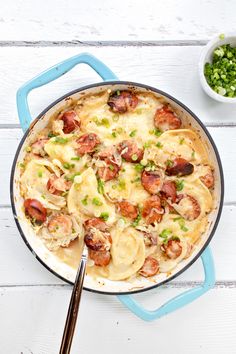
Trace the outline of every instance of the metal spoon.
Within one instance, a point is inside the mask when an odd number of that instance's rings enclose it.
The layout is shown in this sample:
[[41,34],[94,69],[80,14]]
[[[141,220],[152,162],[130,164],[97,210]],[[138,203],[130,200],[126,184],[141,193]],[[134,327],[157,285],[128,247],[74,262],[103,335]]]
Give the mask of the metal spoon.
[[81,255],[82,253],[80,264],[77,273],[72,293],[69,306],[66,320],[63,335],[59,354],[69,354],[71,347],[75,328],[77,319],[83,285],[85,273],[86,270],[87,256],[82,254],[83,246],[81,248]]

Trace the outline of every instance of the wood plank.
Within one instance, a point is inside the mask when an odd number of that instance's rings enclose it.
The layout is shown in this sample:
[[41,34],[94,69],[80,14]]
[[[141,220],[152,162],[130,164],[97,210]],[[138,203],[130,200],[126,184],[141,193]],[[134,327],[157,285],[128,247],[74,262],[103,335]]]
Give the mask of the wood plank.
[[[0,241],[0,286],[9,285],[56,284],[62,284],[62,282],[44,268],[33,256],[24,244],[16,227],[10,208],[0,208],[0,232],[1,236]],[[216,270],[216,277],[218,282],[222,282],[222,286],[226,280],[226,286],[236,286],[236,272],[235,274],[236,264],[235,252],[236,246],[236,224],[234,221],[236,218],[236,206],[225,206],[220,223],[215,235],[212,240],[211,246],[214,257]],[[201,281],[203,277],[203,272],[201,262],[199,259],[194,265],[174,281],[174,286],[178,286],[177,282],[186,282]],[[229,281],[233,281],[232,285]]]
[[[236,180],[236,170],[232,164],[233,152],[234,154],[233,146],[236,146],[236,133],[235,135],[236,128],[227,127],[221,128],[212,128],[208,128],[219,150],[221,157],[223,165],[225,177],[226,190],[225,195],[225,202],[229,203],[236,202],[236,184],[231,182],[232,180]],[[1,197],[0,201],[0,205],[10,205],[9,190],[9,184],[10,172],[12,163],[17,147],[22,136],[22,133],[20,129],[0,129],[0,157],[1,161],[0,168],[0,174],[2,182],[0,185],[0,193]]]
[[[87,47],[79,48],[61,47],[33,48],[21,47],[1,48],[1,64],[4,69],[0,72],[0,83],[2,88],[1,99],[4,103],[0,112],[0,124],[19,124],[14,97],[18,88],[27,81],[51,66],[69,57],[85,51],[89,51],[105,62],[118,76],[122,80],[129,80],[144,83],[166,91],[180,100],[188,106],[199,116],[202,121],[211,125],[226,124],[236,124],[235,118],[236,114],[236,105],[229,105],[215,102],[204,93],[200,85],[198,75],[198,62],[202,47],[198,46],[178,46],[170,47]],[[74,89],[92,83],[101,81],[97,74],[85,65],[81,65],[53,83],[33,91],[29,96],[32,115],[34,117],[57,98]],[[1,20],[0,22],[0,34],[1,30]]]
[[[96,345],[96,350],[105,354],[116,353],[135,353],[139,354],[146,352],[153,354],[157,352],[168,354],[176,353],[191,354],[207,353],[211,354],[236,353],[236,343],[235,339],[236,323],[235,316],[231,315],[236,311],[236,289],[213,289],[192,304],[161,319],[150,323],[146,323],[137,318],[119,303],[116,297],[97,295],[87,292],[83,294],[78,321],[71,353],[92,354]],[[2,320],[0,326],[1,349],[3,353],[44,354],[48,353],[53,354],[58,353],[71,290],[67,288],[42,287],[16,288],[1,288],[1,298],[0,307]],[[140,302],[149,308],[157,307],[176,293],[177,289],[163,289],[136,296]],[[167,340],[171,336],[172,340]]]
[[150,0],[146,3],[130,0],[123,6],[118,2],[112,2],[108,0],[89,0],[85,2],[80,2],[73,0],[69,3],[65,0],[47,2],[47,6],[43,6],[40,2],[28,0],[21,2],[9,1],[1,4],[0,40],[21,40],[25,41],[46,40],[82,40],[128,40],[178,40],[187,39],[192,40],[207,39],[223,31],[232,31],[232,23],[234,23],[235,4],[234,0],[227,1],[227,6],[218,0],[213,0],[192,2],[190,7],[188,0],[180,0],[177,7],[175,0],[166,0],[165,2]]

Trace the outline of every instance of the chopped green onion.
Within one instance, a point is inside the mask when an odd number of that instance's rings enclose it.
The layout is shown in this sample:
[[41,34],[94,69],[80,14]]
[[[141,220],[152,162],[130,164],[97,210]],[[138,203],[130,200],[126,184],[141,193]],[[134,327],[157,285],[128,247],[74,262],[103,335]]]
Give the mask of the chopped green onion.
[[109,213],[107,212],[102,212],[99,217],[105,221],[107,221],[109,217]]
[[163,238],[163,243],[167,243],[168,242],[168,238],[172,233],[173,232],[169,229],[163,229],[161,233],[160,232],[159,237]]
[[119,179],[118,184],[119,191],[120,190],[125,190],[126,186],[126,184],[125,180],[121,179]]
[[25,168],[25,164],[23,163],[19,163],[20,168],[23,168],[21,169]]
[[176,186],[176,190],[178,191],[182,191],[184,187],[184,180],[176,180],[175,182]]
[[117,136],[117,134],[114,130],[111,135],[112,135],[113,138],[116,138]]
[[77,172],[72,175],[70,176],[65,175],[67,176],[63,177],[68,181],[72,181],[73,182],[75,177],[80,175],[80,172]]
[[58,136],[52,132],[49,132],[48,134],[48,138],[52,138]]
[[214,50],[213,55],[212,63],[206,63],[204,69],[204,74],[207,81],[209,85],[214,91],[223,96],[228,97],[236,97],[236,47],[232,47],[230,44],[226,44],[219,47]]
[[172,160],[168,159],[166,162],[166,166],[168,167],[172,167],[174,163]]
[[114,170],[114,166],[113,165],[109,165],[109,168],[112,172]]
[[97,186],[98,192],[98,193],[103,194],[104,194],[104,182],[99,178],[97,178],[98,188]]
[[134,168],[137,172],[141,172],[144,168],[145,167],[140,164],[135,164]]
[[157,127],[154,131],[155,136],[159,137],[160,136],[161,136],[163,132],[159,129]]
[[68,142],[68,138],[64,138],[59,136],[56,136],[53,141],[53,143],[64,144],[66,144]]
[[108,119],[107,118],[103,118],[100,120],[96,117],[93,119],[96,125],[99,126],[106,126],[104,127],[108,128],[110,127],[110,123]]
[[139,207],[138,214],[138,216],[136,218],[131,224],[132,227],[137,227],[142,217],[141,215],[141,211]]
[[185,222],[184,218],[180,217],[176,217],[178,218],[174,218],[173,221],[178,221],[180,227],[182,231],[187,232],[188,230],[189,229],[185,226]]
[[192,159],[195,159],[195,150],[194,152],[193,150],[191,155]]
[[157,142],[156,147],[161,148],[163,147],[163,144],[159,142]]
[[38,171],[38,177],[40,177],[41,178],[43,174],[42,171]]
[[138,130],[135,130],[131,131],[129,135],[130,137],[134,137],[136,135],[137,131]]
[[73,157],[70,159],[74,161],[78,161],[82,158],[79,156],[75,156],[77,157]]
[[184,143],[185,139],[183,137],[179,139],[179,144],[182,145]]
[[64,168],[66,169],[70,169],[75,167],[75,165],[73,164],[71,164],[67,162],[66,161],[63,165]]
[[86,206],[88,205],[88,196],[87,194],[84,198],[84,199],[81,200],[82,204]]
[[92,204],[98,206],[104,205],[103,204],[100,200],[99,198],[94,197],[92,200]]
[[147,141],[146,141],[143,146],[144,149],[148,148],[152,147],[151,146],[154,142],[151,140]]

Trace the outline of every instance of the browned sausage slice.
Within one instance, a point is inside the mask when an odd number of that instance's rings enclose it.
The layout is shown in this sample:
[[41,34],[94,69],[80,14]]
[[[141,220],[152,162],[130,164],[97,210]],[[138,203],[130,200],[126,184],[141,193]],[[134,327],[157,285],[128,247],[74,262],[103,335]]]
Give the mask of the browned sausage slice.
[[156,111],[154,118],[154,124],[156,128],[162,131],[170,130],[175,129],[179,129],[181,126],[181,121],[179,117],[166,105]]
[[152,224],[156,222],[160,222],[162,218],[164,210],[163,209],[161,205],[161,201],[159,197],[160,196],[154,195],[150,197],[144,202],[144,204],[142,212],[142,216],[146,219],[146,223],[148,224]]
[[34,219],[38,222],[42,223],[46,221],[47,213],[47,209],[43,207],[43,205],[36,199],[26,199],[24,202],[25,213],[33,219]]
[[87,247],[95,251],[105,251],[110,249],[112,241],[111,236],[109,232],[103,232],[95,228],[91,228],[85,235],[84,237],[84,241]]
[[183,218],[189,221],[196,220],[194,219],[198,218],[201,212],[201,208],[197,200],[193,197],[189,195],[184,195],[178,203],[179,206],[183,208],[183,209],[182,213],[180,210],[179,212]]
[[186,160],[182,158],[176,158],[173,162],[173,164],[172,165],[167,167],[165,173],[170,176],[183,176],[192,174],[194,170],[194,166],[189,162]]
[[69,190],[72,184],[72,182],[71,181],[67,181],[62,177],[58,177],[54,174],[55,175],[51,175],[47,183],[47,188],[49,192],[56,195],[60,195],[65,192]]
[[103,161],[104,161],[105,166],[103,166],[99,167],[97,172],[99,177],[104,181],[108,181],[114,179],[118,175],[120,168],[121,162],[116,160],[118,159],[114,156],[116,155],[116,150],[113,148],[107,148],[100,152],[99,151],[98,158]]
[[78,116],[74,110],[70,110],[70,111],[65,112],[58,118],[61,120],[62,120],[64,124],[63,128],[63,132],[66,134],[68,134],[72,132],[77,128],[80,127],[80,120]]
[[60,234],[64,236],[67,236],[71,234],[73,226],[71,218],[67,215],[62,214],[58,214],[58,215],[53,216],[48,223],[47,227],[49,232],[53,234],[53,233]]
[[109,250],[111,246],[112,240],[110,233],[109,231],[108,233],[108,228],[105,222],[99,218],[91,218],[93,219],[86,220],[84,225],[85,227],[86,233],[84,237],[84,240],[87,247],[95,251],[104,251]]
[[44,149],[45,144],[47,143],[49,139],[47,138],[40,138],[31,145],[31,150],[33,154],[44,157],[46,155],[46,151]]
[[145,190],[149,192],[151,194],[156,194],[161,190],[162,186],[162,181],[161,174],[157,171],[148,171],[144,170],[141,175],[141,182]]
[[117,203],[118,209],[118,210],[122,216],[129,218],[133,220],[137,218],[138,214],[138,207],[134,205],[127,201],[123,200],[123,201]]
[[100,218],[95,217],[90,219],[89,219],[84,222],[84,226],[86,230],[88,230],[92,228],[97,228],[99,230],[104,232],[108,230],[108,226],[105,222],[105,221]]
[[125,113],[131,111],[135,109],[138,103],[138,97],[134,94],[128,91],[121,91],[120,94],[117,94],[117,92],[114,93],[110,96],[107,104],[108,104],[113,112],[118,113]]
[[177,258],[181,255],[182,249],[182,247],[180,243],[180,240],[172,240],[172,239],[168,241],[167,244],[163,244],[161,247],[162,250],[164,251],[168,258],[172,259],[176,259]]
[[77,141],[76,141],[78,145],[77,151],[78,155],[83,155],[87,153],[89,154],[90,153],[94,152],[94,150],[99,143],[100,145],[100,141],[98,137],[95,133],[90,133],[82,135]]
[[90,259],[92,259],[94,262],[96,266],[105,266],[109,264],[111,257],[111,255],[109,251],[94,251],[90,249],[89,248],[88,252]]
[[210,189],[214,187],[214,176],[212,171],[203,176],[200,176],[200,180],[203,182],[206,187]]
[[146,258],[142,267],[139,271],[139,274],[143,276],[144,277],[148,277],[153,276],[158,273],[159,269],[159,265],[158,261],[154,258],[150,256]]
[[138,147],[136,142],[135,141],[130,139],[131,140],[125,140],[118,144],[117,150],[121,155],[127,162],[131,162],[136,163],[141,161],[143,157],[144,152],[143,149],[142,149]]
[[175,203],[176,201],[177,194],[176,191],[176,184],[172,181],[165,181],[163,184],[161,191],[162,192],[162,196],[166,198],[171,200],[171,202]]

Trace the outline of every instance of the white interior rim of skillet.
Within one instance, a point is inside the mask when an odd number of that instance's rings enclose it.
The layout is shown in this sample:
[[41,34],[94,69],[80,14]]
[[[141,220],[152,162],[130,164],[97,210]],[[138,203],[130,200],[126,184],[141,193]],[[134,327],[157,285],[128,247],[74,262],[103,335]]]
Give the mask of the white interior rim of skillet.
[[211,231],[206,241],[203,246],[201,246],[195,256],[182,268],[178,272],[163,280],[150,286],[130,291],[115,292],[104,291],[101,289],[92,289],[85,286],[84,289],[92,292],[110,295],[125,295],[143,292],[160,286],[172,280],[181,274],[186,270],[200,257],[202,253],[209,244],[215,232],[219,222],[223,206],[224,190],[224,181],[222,165],[217,148],[209,132],[201,121],[190,109],[177,99],[165,92],[147,85],[128,81],[106,81],[106,82],[91,84],[72,91],[64,95],[56,100],[43,110],[31,124],[31,125],[25,133],[20,142],[16,152],[11,171],[10,184],[10,192],[11,204],[16,224],[21,236],[25,243],[32,253],[43,266],[60,279],[70,284],[74,283],[62,276],[48,266],[35,252],[29,243],[21,227],[21,223],[18,219],[15,203],[14,188],[14,178],[17,160],[22,147],[32,128],[37,122],[41,118],[51,109],[57,104],[75,94],[94,88],[116,85],[122,85],[126,86],[126,89],[135,88],[140,88],[155,93],[173,101],[177,105],[187,112],[191,117],[201,128],[205,134],[215,155],[219,171],[220,183],[220,191],[221,191],[217,209],[218,209]]

